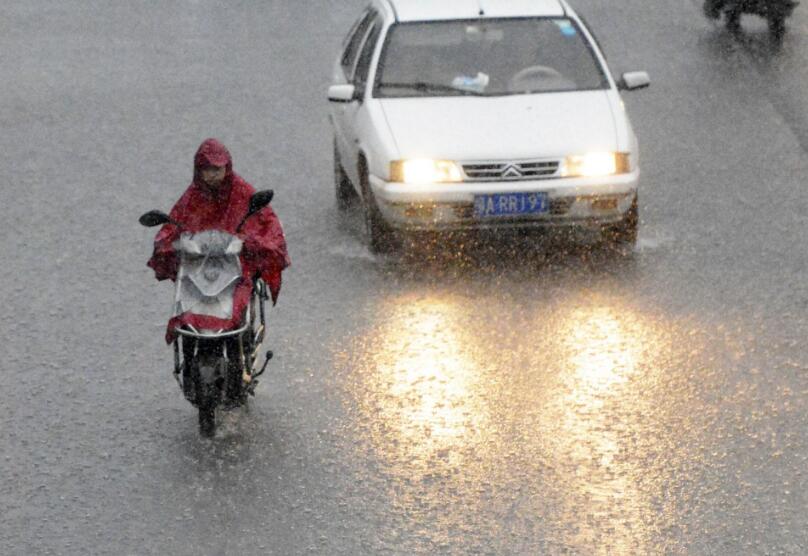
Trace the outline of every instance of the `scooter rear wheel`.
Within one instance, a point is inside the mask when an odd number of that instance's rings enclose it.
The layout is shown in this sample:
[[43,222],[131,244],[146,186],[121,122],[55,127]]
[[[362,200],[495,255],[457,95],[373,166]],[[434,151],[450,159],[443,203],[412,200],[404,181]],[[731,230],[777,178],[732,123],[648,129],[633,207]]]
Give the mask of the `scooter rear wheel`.
[[200,406],[198,411],[199,425],[199,429],[200,435],[207,438],[212,438],[215,434],[215,409],[207,405],[203,406]]
[[705,0],[703,7],[704,14],[708,19],[715,20],[719,19],[721,14],[721,10],[723,7],[724,2],[720,0]]
[[785,17],[778,15],[770,16],[768,23],[768,26],[771,40],[776,44],[782,43],[786,30]]
[[726,27],[729,32],[733,34],[738,34],[741,30],[741,23],[742,11],[738,5],[730,7],[726,14]]

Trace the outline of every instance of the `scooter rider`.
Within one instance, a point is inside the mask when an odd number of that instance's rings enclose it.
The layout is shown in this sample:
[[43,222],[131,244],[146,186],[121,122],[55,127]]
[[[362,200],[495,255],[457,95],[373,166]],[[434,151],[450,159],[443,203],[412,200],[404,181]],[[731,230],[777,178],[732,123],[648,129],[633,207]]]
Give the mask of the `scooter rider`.
[[250,198],[256,190],[233,171],[230,153],[222,143],[215,139],[207,139],[200,146],[195,155],[193,181],[170,212],[171,220],[181,225],[165,224],[156,236],[153,255],[148,262],[158,280],[176,280],[179,264],[179,258],[173,246],[182,233],[194,233],[206,230],[220,230],[240,237],[243,242],[241,258],[243,273],[241,282],[235,291],[231,321],[211,322],[215,318],[196,315],[178,315],[170,321],[166,340],[173,341],[175,327],[189,324],[197,328],[232,328],[238,325],[251,297],[254,278],[261,277],[268,286],[274,304],[277,300],[281,286],[282,271],[291,264],[280,220],[269,205],[248,220],[237,234],[237,228],[248,210]]

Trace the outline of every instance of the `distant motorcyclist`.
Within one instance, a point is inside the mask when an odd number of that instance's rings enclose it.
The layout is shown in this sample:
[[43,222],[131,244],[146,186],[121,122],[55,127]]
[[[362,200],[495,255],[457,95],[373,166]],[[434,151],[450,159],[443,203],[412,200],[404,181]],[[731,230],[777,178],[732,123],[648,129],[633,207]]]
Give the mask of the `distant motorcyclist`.
[[280,292],[282,271],[290,265],[287,247],[280,221],[269,205],[247,221],[241,231],[236,230],[248,210],[250,199],[255,190],[252,186],[233,171],[231,155],[224,145],[215,139],[207,139],[200,146],[195,155],[193,181],[170,212],[170,218],[182,226],[165,224],[156,236],[153,255],[148,262],[158,280],[176,279],[179,261],[174,245],[182,233],[192,233],[214,229],[236,235],[244,241],[241,259],[243,272],[241,282],[236,289],[231,321],[223,321],[210,317],[184,314],[174,317],[169,324],[167,340],[172,341],[176,327],[187,325],[202,328],[230,329],[237,326],[250,299],[255,279],[260,277],[268,284],[274,304]]
[[786,30],[785,21],[792,13],[798,2],[791,0],[705,0],[703,7],[705,15],[709,18],[715,20],[720,19],[722,12],[725,16],[725,22],[728,30],[734,33],[740,32],[740,23],[742,15],[746,13],[760,16],[767,19],[771,38],[778,43],[783,39]]

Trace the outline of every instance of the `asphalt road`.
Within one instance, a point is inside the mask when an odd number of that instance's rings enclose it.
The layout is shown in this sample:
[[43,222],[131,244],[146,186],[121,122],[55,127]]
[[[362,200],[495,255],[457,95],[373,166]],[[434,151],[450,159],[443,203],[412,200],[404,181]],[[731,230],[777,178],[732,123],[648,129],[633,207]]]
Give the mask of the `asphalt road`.
[[[705,20],[696,1],[575,1],[597,32],[615,71],[642,69],[652,73],[652,89],[624,96],[642,147],[641,234],[634,256],[620,257],[582,243],[501,241],[408,251],[402,257],[374,258],[364,246],[358,215],[340,216],[334,206],[325,90],[336,51],[362,0],[232,1],[9,0],[0,4],[0,222],[0,282],[3,385],[0,392],[0,549],[2,554],[801,554],[808,552],[808,394],[806,247],[808,115],[808,7],[798,8],[782,51],[768,49],[763,25],[750,19],[743,37],[733,37]],[[169,208],[190,180],[193,150],[208,135],[222,139],[234,153],[235,169],[258,187],[273,187],[293,259],[269,335],[276,358],[250,409],[225,415],[214,441],[199,439],[194,411],[175,386],[163,334],[172,288],[155,282],[146,266],[153,234],[137,225],[137,216],[149,208]]]

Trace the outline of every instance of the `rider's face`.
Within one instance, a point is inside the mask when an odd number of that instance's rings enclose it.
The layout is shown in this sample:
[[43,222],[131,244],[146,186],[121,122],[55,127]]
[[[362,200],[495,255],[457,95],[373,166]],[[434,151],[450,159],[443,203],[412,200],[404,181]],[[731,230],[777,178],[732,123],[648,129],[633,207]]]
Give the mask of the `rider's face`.
[[200,176],[202,180],[208,187],[215,188],[220,186],[224,179],[226,172],[226,167],[206,166],[200,170]]

